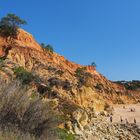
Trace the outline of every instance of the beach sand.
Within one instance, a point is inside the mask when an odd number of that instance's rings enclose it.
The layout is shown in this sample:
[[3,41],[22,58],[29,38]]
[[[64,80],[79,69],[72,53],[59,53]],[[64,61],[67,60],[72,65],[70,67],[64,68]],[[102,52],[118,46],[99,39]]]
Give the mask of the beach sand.
[[[118,123],[122,122],[121,121],[120,117],[121,118],[122,116],[123,123],[126,123],[126,119],[127,119],[129,123],[134,123],[134,118],[139,126],[140,126],[140,104],[131,104],[129,105],[118,105],[114,106],[114,107],[113,122]],[[133,112],[131,112],[131,109],[135,109],[135,111]]]

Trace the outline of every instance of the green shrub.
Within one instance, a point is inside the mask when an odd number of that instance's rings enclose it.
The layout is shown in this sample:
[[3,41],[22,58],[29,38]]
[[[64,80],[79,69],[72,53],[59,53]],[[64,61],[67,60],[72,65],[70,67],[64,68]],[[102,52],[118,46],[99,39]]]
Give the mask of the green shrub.
[[63,89],[66,90],[71,90],[72,88],[72,87],[71,83],[67,80],[66,80],[64,81],[63,82]]
[[62,76],[64,73],[65,72],[61,70],[57,70],[55,74],[59,74],[57,75]]
[[48,82],[51,87],[56,86],[56,87],[63,86],[63,81],[60,79],[56,77],[51,77],[53,78],[49,78],[48,81]]
[[53,46],[48,44],[45,48],[45,50],[46,50],[52,53],[54,52]]
[[65,90],[71,90],[72,87],[70,82],[67,80],[64,81],[56,77],[51,77],[53,78],[48,79],[48,84],[49,82],[50,87],[56,86],[57,88],[61,87]]
[[75,72],[76,73],[75,76],[77,77],[78,81],[78,87],[80,87],[84,85],[88,85],[87,82],[88,84],[88,79],[93,77],[92,76],[89,72],[87,72],[85,67],[81,67],[83,68],[77,68]]
[[30,72],[29,72],[22,67],[17,67],[13,69],[14,73],[15,74],[17,78],[21,80],[23,84],[29,84],[34,81],[34,82],[38,83],[42,81],[41,80],[39,76],[35,75],[34,75]]
[[93,63],[92,61],[91,66],[96,67],[97,67],[96,63],[94,61]]
[[5,57],[0,57],[0,63],[4,61],[5,59]]
[[46,45],[43,43],[42,43],[39,45],[47,51],[53,53],[54,51],[53,46],[49,44],[47,45]]
[[70,134],[66,129],[62,129],[58,128],[56,129],[56,133],[59,139],[62,140],[75,140],[75,134],[74,136],[71,132]]
[[0,70],[3,71],[4,63],[4,59],[2,58],[0,58]]
[[84,67],[82,68],[77,68],[75,72],[76,73],[76,77],[80,77],[84,75],[86,68]]
[[14,69],[14,73],[17,75],[15,76],[21,80],[23,84],[27,84],[31,83],[34,79],[34,76],[32,75],[33,74],[27,71],[22,67],[18,67]]
[[99,83],[97,83],[95,87],[96,89],[101,90],[103,87],[103,85]]
[[52,72],[56,71],[56,68],[51,66],[48,66],[47,70],[52,71]]

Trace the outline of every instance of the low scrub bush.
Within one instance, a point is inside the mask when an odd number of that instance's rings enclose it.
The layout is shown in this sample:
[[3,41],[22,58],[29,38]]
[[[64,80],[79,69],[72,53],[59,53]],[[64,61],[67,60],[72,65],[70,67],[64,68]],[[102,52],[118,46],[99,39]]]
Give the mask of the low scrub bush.
[[61,70],[57,70],[55,74],[59,74],[57,75],[62,76],[64,73],[65,72]]
[[0,133],[0,140],[40,140],[31,135],[26,133],[27,134],[22,133],[17,129],[16,128],[12,128],[10,131],[9,128],[5,128],[3,131],[1,128]]
[[9,126],[10,123],[12,127],[13,126],[16,127],[22,132],[32,134],[36,136],[36,137],[40,137],[48,134],[48,130],[51,128],[52,129],[62,123],[62,120],[57,118],[57,116],[61,115],[54,109],[54,106],[52,106],[52,102],[46,101],[45,101],[41,98],[38,96],[34,96],[34,98],[32,98],[32,94],[30,92],[26,87],[22,86],[20,81],[14,81],[4,89],[3,90],[0,94],[0,128],[1,126],[4,127]]
[[103,85],[99,83],[97,83],[95,87],[97,90],[101,90],[103,87]]
[[40,78],[39,77],[34,75],[30,72],[29,72],[22,67],[17,67],[13,69],[14,72],[17,78],[21,80],[23,84],[29,84],[34,81],[37,82],[41,81],[40,80]]
[[69,90],[73,87],[71,87],[71,83],[67,80],[64,81],[56,77],[52,77],[54,78],[51,78],[48,80],[49,84],[52,88],[54,86],[58,87],[56,88],[61,87],[65,90]]
[[53,77],[48,80],[49,84],[51,87],[56,86],[57,87],[62,86],[62,80],[56,77]]
[[71,90],[72,88],[71,84],[68,80],[64,80],[66,81],[63,81],[63,89],[66,90]]
[[77,68],[75,72],[75,76],[77,77],[78,81],[78,87],[80,87],[84,85],[88,85],[88,79],[93,77],[92,76],[89,72],[87,72],[85,67],[82,68]]
[[74,136],[71,132],[70,134],[66,129],[62,129],[58,128],[60,129],[56,129],[56,134],[58,135],[59,139],[64,140],[75,140],[75,134]]
[[4,61],[5,59],[5,57],[0,57],[0,63]]

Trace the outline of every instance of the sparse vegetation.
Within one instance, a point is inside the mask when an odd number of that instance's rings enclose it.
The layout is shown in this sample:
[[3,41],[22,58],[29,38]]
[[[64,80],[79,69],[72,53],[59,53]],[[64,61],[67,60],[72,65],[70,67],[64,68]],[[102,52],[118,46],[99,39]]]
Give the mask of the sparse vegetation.
[[27,71],[22,67],[18,67],[14,69],[14,73],[15,73],[17,78],[19,78],[22,82],[24,84],[28,84],[32,82],[34,78],[34,76],[32,75],[33,74]]
[[72,88],[72,87],[71,83],[67,80],[66,80],[64,81],[63,82],[63,89],[66,90],[71,90]]
[[56,86],[57,88],[61,87],[65,90],[70,90],[71,88],[71,83],[67,80],[64,81],[56,77],[53,77],[49,79],[48,82],[51,87]]
[[0,134],[0,140],[41,140],[38,138],[36,138],[28,133],[25,134],[19,131],[18,129],[14,128],[9,128],[11,129],[7,128],[4,128],[4,131],[1,127]]
[[0,70],[3,71],[4,63],[5,58],[3,57],[1,57],[0,60]]
[[57,130],[56,128],[56,132],[59,138],[59,139],[64,140],[75,140],[75,135],[73,135],[73,134],[68,132],[66,129],[62,129],[58,128]]
[[92,75],[88,72],[87,72],[85,67],[81,67],[83,68],[77,68],[75,72],[76,73],[75,76],[77,77],[78,81],[78,86],[81,87],[83,85],[87,85],[88,79],[92,77]]
[[42,43],[39,45],[43,48],[45,48],[46,45],[43,43]]
[[48,66],[47,70],[48,70],[52,72],[56,71],[56,68],[51,66]]
[[103,87],[103,85],[99,83],[97,83],[95,87],[96,89],[101,90]]
[[53,46],[48,44],[45,48],[45,50],[46,50],[52,53],[54,52]]
[[45,49],[43,50],[53,53],[54,51],[54,50],[53,46],[49,44],[47,45],[46,45],[43,43],[41,43],[41,47]]
[[35,82],[39,82],[40,80],[40,78],[39,77],[34,75],[30,72],[29,72],[22,67],[17,67],[13,69],[16,76],[16,78],[20,79],[21,80],[23,84],[29,84],[34,81]]
[[62,86],[62,82],[64,82],[62,80],[56,77],[51,77],[53,78],[48,79],[49,84],[51,87],[56,86],[58,88],[60,86]]
[[5,57],[0,57],[0,63],[4,61],[5,59]]
[[18,29],[21,25],[26,24],[27,24],[26,21],[23,20],[19,17],[14,14],[10,14],[12,13],[8,14],[6,15],[8,16],[3,17],[0,22],[0,34],[1,36],[15,38],[17,35]]
[[64,73],[65,72],[61,70],[57,70],[55,74],[59,74],[57,75],[62,76]]
[[[17,128],[19,132],[24,133],[28,133],[31,135],[33,135],[38,138],[44,136],[44,134],[48,135],[50,127],[51,127],[51,130],[50,131],[57,126],[63,122],[64,121],[59,118],[60,114],[58,114],[57,110],[54,109],[54,106],[51,101],[43,101],[39,96],[35,96],[35,98],[33,98],[32,99],[32,94],[30,95],[30,91],[25,87],[21,85],[20,81],[14,81],[14,82],[7,87],[6,87],[2,93],[0,93],[0,127],[5,128],[15,128],[13,131]],[[6,90],[8,89],[13,89],[11,90]],[[17,136],[14,138],[18,137],[18,133]],[[46,132],[46,133],[43,132],[47,131]],[[31,96],[31,98],[28,97],[30,97]]]
[[76,77],[81,77],[85,72],[86,68],[84,67],[80,68],[77,68],[75,72],[76,73]]
[[51,92],[51,87],[48,85],[38,85],[38,88],[37,89],[40,95],[44,95],[49,92]]
[[94,61],[93,63],[92,61],[91,66],[96,67],[97,67],[97,65]]
[[133,80],[131,81],[116,81],[115,83],[119,84],[124,85],[127,90],[140,90],[140,81],[138,80]]

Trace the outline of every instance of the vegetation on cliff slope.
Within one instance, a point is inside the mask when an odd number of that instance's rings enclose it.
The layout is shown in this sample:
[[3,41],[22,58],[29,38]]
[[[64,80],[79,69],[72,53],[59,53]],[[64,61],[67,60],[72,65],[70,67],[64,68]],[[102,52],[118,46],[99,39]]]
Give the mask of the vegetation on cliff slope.
[[[62,117],[63,115],[58,112],[56,108],[57,104],[57,101],[53,100],[47,100],[43,99],[40,95],[32,91],[29,90],[31,89],[27,86],[23,86],[20,81],[16,80],[5,88],[0,94],[0,128],[4,128],[5,129],[9,128],[10,132],[13,128],[13,132],[10,133],[14,133],[16,129],[20,132],[19,133],[23,133],[33,135],[36,137],[41,138],[51,136],[51,133],[56,130],[55,129],[58,125],[64,122],[64,117]],[[66,133],[64,134],[66,135],[62,135],[64,140],[65,136],[68,137],[70,136],[65,134],[68,134]],[[61,131],[57,131],[59,135],[62,134]],[[16,136],[15,134],[15,139],[18,138],[18,134]],[[57,138],[57,134],[56,132],[54,137],[56,136]],[[5,133],[5,132],[6,131],[2,132]],[[6,133],[8,132],[7,130]],[[22,140],[22,136],[21,139]]]
[[54,50],[53,46],[49,44],[47,45],[46,45],[43,43],[41,43],[41,47],[46,51],[53,53],[54,51]]
[[118,81],[114,82],[122,85],[124,85],[127,90],[140,90],[140,81],[138,80],[134,80],[130,81]]

